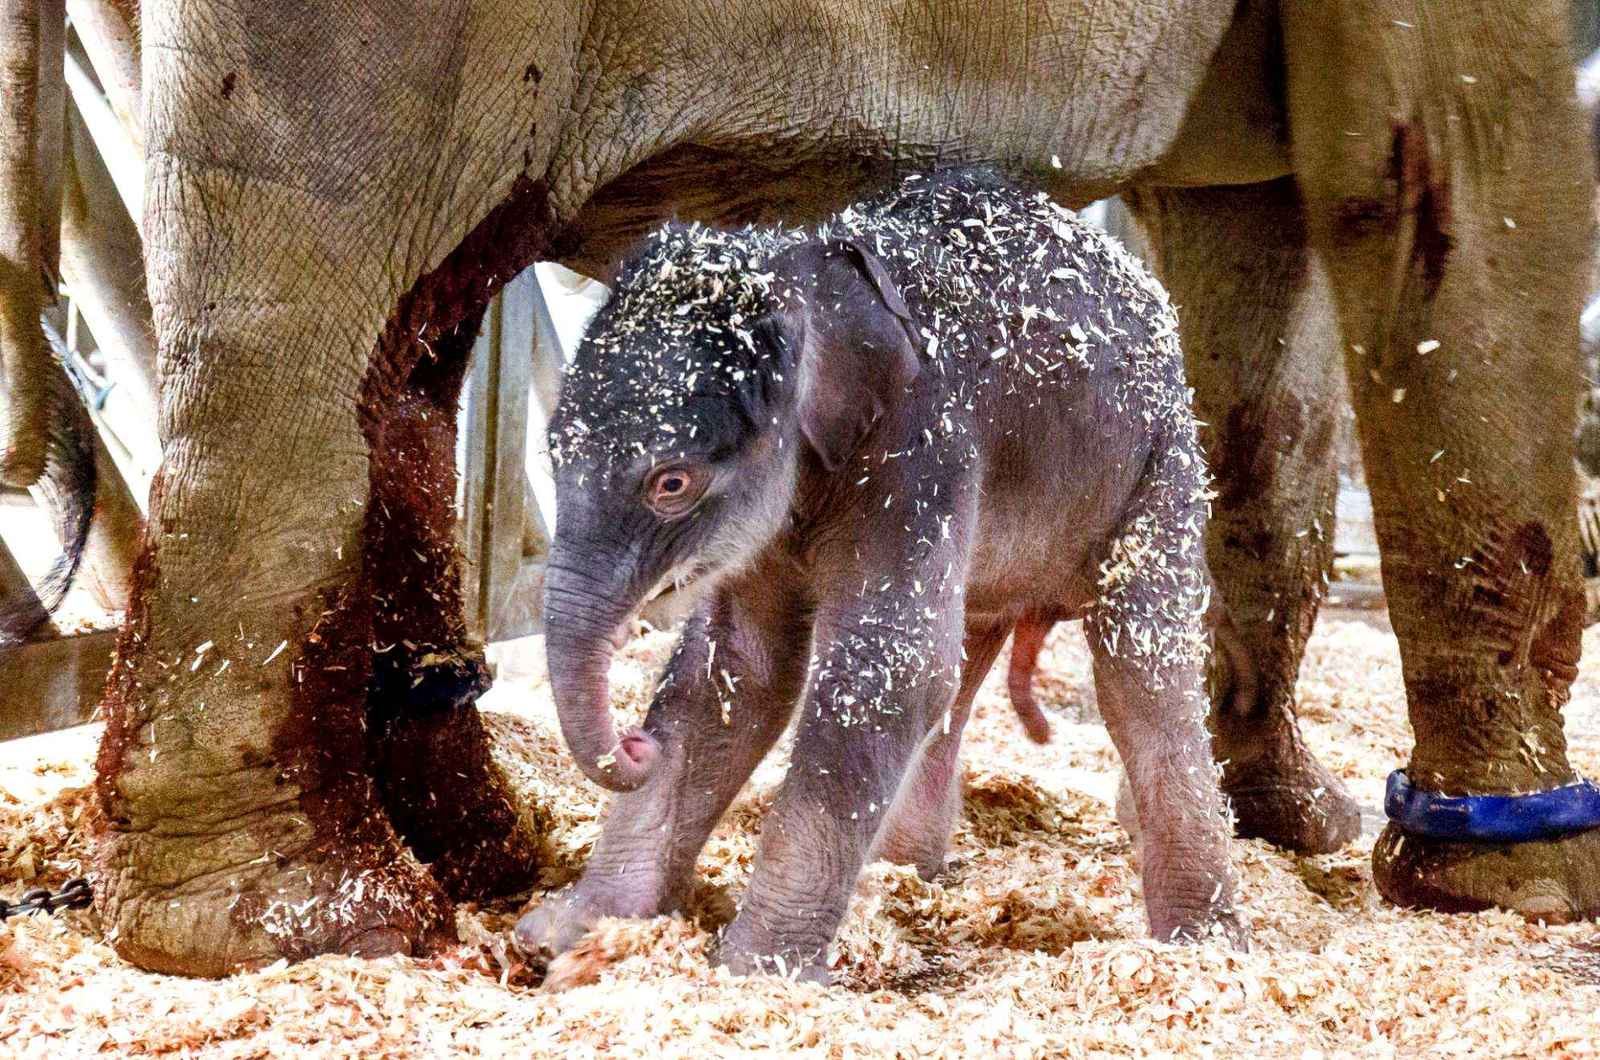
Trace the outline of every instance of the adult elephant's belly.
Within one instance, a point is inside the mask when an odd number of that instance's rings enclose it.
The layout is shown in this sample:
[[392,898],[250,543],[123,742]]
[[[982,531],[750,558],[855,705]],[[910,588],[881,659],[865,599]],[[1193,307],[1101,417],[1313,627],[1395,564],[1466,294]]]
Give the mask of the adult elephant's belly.
[[[1234,84],[1241,95],[1266,94],[1270,89],[1269,71],[1281,63],[1269,21],[1276,15],[1233,0],[1049,0],[998,4],[969,0],[915,6],[925,17],[906,19],[897,51],[863,63],[863,95],[844,117],[859,128],[879,130],[906,150],[922,149],[935,158],[986,159],[1054,172],[1060,197],[1087,202],[1162,164],[1181,142],[1186,122],[1216,85]],[[1228,68],[1206,77],[1217,59],[1225,60]]]
[[[821,5],[822,15],[802,22],[774,13],[750,16],[705,54],[694,51],[692,65],[725,72],[701,83],[688,109],[697,119],[681,133],[630,157],[582,195],[558,172],[550,183],[580,206],[554,253],[573,267],[600,277],[631,243],[665,216],[725,224],[821,220],[910,167],[985,161],[1038,176],[1062,202],[1078,206],[1134,183],[1189,184],[1248,183],[1283,175],[1288,165],[1275,12],[1263,4],[1236,4],[1235,0],[1063,0],[999,3],[947,0],[942,3]],[[620,91],[616,106],[599,105],[572,130],[584,143],[625,143],[629,132],[605,128],[611,115],[654,103]],[[766,59],[759,72],[745,68],[746,38],[759,41]],[[671,95],[674,71],[658,73]]]

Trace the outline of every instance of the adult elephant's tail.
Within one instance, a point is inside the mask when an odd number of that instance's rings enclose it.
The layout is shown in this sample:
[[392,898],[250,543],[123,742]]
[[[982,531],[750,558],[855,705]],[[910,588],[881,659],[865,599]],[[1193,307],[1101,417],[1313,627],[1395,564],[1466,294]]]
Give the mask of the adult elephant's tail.
[[62,553],[34,591],[16,598],[0,600],[0,645],[21,642],[47,620],[64,598],[82,562],[93,519],[96,491],[94,428],[69,372],[67,355],[61,337],[47,325],[43,325],[45,335],[55,355],[49,381],[48,412],[44,470],[36,485],[48,510],[54,514],[57,538],[62,544]]

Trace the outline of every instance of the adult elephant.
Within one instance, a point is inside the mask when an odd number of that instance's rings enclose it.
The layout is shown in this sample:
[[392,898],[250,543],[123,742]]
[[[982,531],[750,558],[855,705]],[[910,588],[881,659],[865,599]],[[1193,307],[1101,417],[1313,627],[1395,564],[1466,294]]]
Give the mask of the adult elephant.
[[[1127,190],[1150,225],[1161,271],[1176,296],[1220,497],[1210,548],[1229,619],[1218,674],[1217,747],[1242,830],[1305,851],[1332,850],[1355,833],[1354,806],[1299,739],[1291,689],[1329,565],[1339,356],[1350,378],[1417,743],[1408,772],[1416,785],[1450,793],[1542,790],[1571,779],[1559,713],[1577,668],[1581,613],[1571,461],[1579,295],[1589,240],[1591,179],[1560,3],[1201,0],[809,0],[597,0],[227,4],[186,0],[144,10],[148,271],[162,358],[164,460],[114,681],[99,768],[103,913],[120,953],[149,968],[214,974],[286,954],[406,951],[440,927],[450,894],[513,886],[525,879],[534,842],[500,794],[471,701],[484,684],[481,653],[463,631],[451,521],[453,412],[469,346],[487,298],[530,261],[552,257],[601,276],[642,229],[669,214],[720,222],[821,217],[910,165],[986,159],[1036,176],[1072,204]],[[1375,852],[1378,883],[1391,899],[1457,910],[1499,905],[1554,919],[1600,910],[1600,838],[1593,833],[1512,846],[1461,845],[1389,832]],[[1306,323],[1331,296],[1345,338],[1339,347]]]

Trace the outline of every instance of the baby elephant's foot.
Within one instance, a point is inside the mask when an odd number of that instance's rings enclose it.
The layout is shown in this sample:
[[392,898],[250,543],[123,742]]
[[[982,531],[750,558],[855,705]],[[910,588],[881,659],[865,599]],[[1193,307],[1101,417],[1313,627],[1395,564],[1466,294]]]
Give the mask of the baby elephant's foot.
[[515,948],[532,964],[541,968],[561,954],[573,948],[601,918],[609,916],[648,916],[650,911],[640,911],[637,903],[624,901],[614,894],[598,893],[584,887],[581,882],[550,894],[537,906],[523,913],[512,931]]
[[[930,882],[944,871],[949,844],[960,812],[960,789],[954,759],[946,751],[935,761],[925,760],[921,767],[921,774],[914,782],[921,789],[899,803],[886,826],[875,853],[877,859],[914,868],[921,879]],[[931,798],[926,794],[931,791],[939,793]]]
[[1159,910],[1152,906],[1149,910],[1152,936],[1158,940],[1179,943],[1197,943],[1211,941],[1225,942],[1237,952],[1249,951],[1249,932],[1230,903],[1217,903],[1205,902],[1198,908],[1181,908],[1175,905]]
[[717,950],[714,962],[737,975],[774,975],[799,981],[828,985],[831,977],[827,967],[827,941],[806,940],[799,942],[781,939],[771,932],[753,928],[745,915],[741,914],[726,929]]
[[948,841],[947,833],[928,828],[917,832],[891,834],[881,845],[877,855],[879,860],[911,867],[923,881],[931,882],[943,872],[946,864]]

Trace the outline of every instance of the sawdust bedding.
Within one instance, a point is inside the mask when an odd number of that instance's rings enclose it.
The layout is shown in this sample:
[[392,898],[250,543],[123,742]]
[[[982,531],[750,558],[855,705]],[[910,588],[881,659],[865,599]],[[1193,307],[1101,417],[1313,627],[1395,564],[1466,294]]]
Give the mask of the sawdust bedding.
[[[1060,627],[1046,650],[1040,700],[1054,707],[1055,741],[1040,749],[1023,738],[996,679],[984,690],[968,735],[965,813],[946,876],[930,885],[891,865],[868,870],[837,944],[836,985],[826,989],[774,979],[729,980],[705,960],[711,930],[727,919],[750,868],[759,820],[783,771],[781,761],[764,766],[701,858],[701,884],[686,917],[603,924],[541,984],[519,967],[503,941],[515,907],[465,908],[457,919],[461,945],[429,960],[321,958],[215,982],[151,975],[126,967],[100,941],[91,912],[13,920],[0,927],[0,1055],[419,1056],[435,1055],[712,1056],[764,1050],[819,1056],[1249,1055],[1588,1055],[1600,1049],[1600,959],[1588,951],[1593,925],[1542,927],[1502,914],[1456,917],[1399,912],[1380,903],[1369,878],[1371,835],[1339,855],[1297,859],[1253,841],[1234,844],[1243,914],[1254,933],[1251,953],[1157,944],[1146,939],[1131,845],[1113,818],[1116,758],[1088,703],[1087,657],[1076,629]],[[1363,621],[1325,621],[1313,641],[1300,691],[1309,741],[1367,805],[1376,806],[1384,776],[1408,746],[1394,639]],[[0,762],[0,895],[58,882],[86,867],[93,729],[34,742]],[[551,813],[549,886],[572,878],[597,833],[601,796],[565,761],[542,674],[527,652],[507,659],[489,706],[499,752],[518,782]],[[618,656],[612,687],[625,708],[640,709],[671,638],[652,632]],[[1600,665],[1590,664],[1579,682],[1569,725],[1580,768],[1600,775]],[[1586,658],[1600,660],[1600,629],[1588,633]]]

